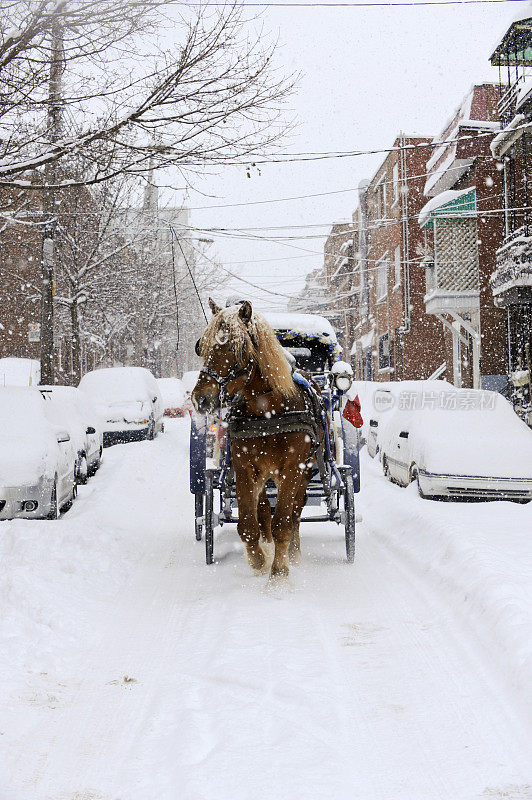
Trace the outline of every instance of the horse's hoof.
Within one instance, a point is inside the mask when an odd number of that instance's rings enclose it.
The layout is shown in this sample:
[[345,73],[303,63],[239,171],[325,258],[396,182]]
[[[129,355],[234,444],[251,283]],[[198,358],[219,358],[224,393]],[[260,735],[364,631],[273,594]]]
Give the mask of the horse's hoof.
[[288,590],[293,590],[293,585],[287,570],[286,572],[270,573],[270,575],[266,587],[266,591],[273,593],[283,593]]
[[298,550],[289,551],[289,557],[290,563],[296,565],[300,563],[301,559],[301,552],[298,548]]
[[246,548],[245,554],[248,562],[254,574],[258,575],[262,575],[267,573],[269,569],[269,566],[262,550],[260,547],[258,552],[251,553]]

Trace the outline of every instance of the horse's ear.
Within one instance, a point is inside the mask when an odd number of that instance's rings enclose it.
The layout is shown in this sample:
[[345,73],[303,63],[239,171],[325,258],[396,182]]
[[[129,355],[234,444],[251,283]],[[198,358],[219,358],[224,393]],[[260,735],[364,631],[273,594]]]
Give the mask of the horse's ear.
[[246,324],[250,321],[252,314],[252,304],[248,301],[244,301],[241,305],[239,311],[239,316]]
[[213,316],[217,314],[222,310],[221,307],[216,304],[212,299],[213,298],[209,298],[209,305]]

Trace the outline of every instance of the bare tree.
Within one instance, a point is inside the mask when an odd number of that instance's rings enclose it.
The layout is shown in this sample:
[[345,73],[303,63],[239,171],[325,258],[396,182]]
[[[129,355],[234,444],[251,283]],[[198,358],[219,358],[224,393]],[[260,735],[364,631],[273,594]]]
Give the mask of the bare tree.
[[[14,0],[3,3],[0,29],[0,184],[27,187],[26,172],[54,163],[56,186],[97,183],[120,173],[144,174],[150,162],[156,168],[175,166],[192,173],[206,164],[223,164],[240,157],[249,158],[275,143],[283,129],[280,104],[290,91],[293,83],[277,73],[273,63],[274,45],[266,46],[257,25],[246,25],[243,7],[237,3],[219,7],[176,4],[171,0],[129,0],[119,5],[110,0]],[[64,119],[60,135],[49,136],[49,119],[43,119],[41,110],[60,104]],[[61,59],[62,87],[60,100],[50,94],[50,65]],[[70,162],[73,157],[82,165],[82,178],[70,175]],[[172,46],[164,48],[160,43],[162,25]],[[50,192],[50,175],[43,174],[43,183]]]

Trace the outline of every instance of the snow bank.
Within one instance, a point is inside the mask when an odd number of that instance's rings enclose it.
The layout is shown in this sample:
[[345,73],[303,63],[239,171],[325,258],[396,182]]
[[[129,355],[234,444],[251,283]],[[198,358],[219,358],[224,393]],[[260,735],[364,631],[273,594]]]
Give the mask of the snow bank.
[[0,358],[0,386],[34,386],[38,384],[40,380],[40,364],[38,360],[13,357]]
[[160,460],[163,452],[166,473],[177,486],[183,457],[176,459],[175,444],[163,436],[156,442],[142,442],[135,445],[117,445],[108,451],[104,463],[88,485],[79,487],[79,495],[72,508],[57,521],[15,520],[0,523],[0,643],[0,699],[5,725],[12,709],[20,708],[21,697],[31,705],[37,703],[49,704],[47,693],[36,690],[34,686],[47,683],[47,676],[55,676],[55,692],[59,691],[57,681],[76,681],[78,660],[84,648],[91,648],[91,643],[98,638],[97,622],[100,614],[107,618],[116,592],[125,583],[134,567],[150,548],[147,544],[151,529],[162,529],[174,523],[167,513],[167,483],[160,478]]
[[464,616],[491,650],[513,686],[529,701],[532,676],[532,551],[530,547],[530,536],[532,529],[532,504],[522,505],[506,502],[478,503],[444,503],[424,500],[418,496],[414,483],[406,489],[391,484],[382,474],[378,462],[372,460],[364,449],[361,454],[362,489],[359,498],[359,505],[366,523],[374,535],[404,559],[428,581],[440,584],[452,606]]

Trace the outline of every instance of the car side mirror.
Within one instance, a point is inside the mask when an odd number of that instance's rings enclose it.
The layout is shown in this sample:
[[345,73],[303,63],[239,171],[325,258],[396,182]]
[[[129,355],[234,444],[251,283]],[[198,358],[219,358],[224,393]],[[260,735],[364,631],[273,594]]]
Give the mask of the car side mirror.
[[92,426],[88,426],[86,430],[86,434],[94,434],[96,433],[96,429]]
[[66,431],[59,431],[56,436],[57,440],[58,443],[69,442],[70,440],[70,436],[68,432]]
[[156,395],[155,397],[154,397],[152,402],[154,402],[154,404],[157,400],[158,399]]
[[399,438],[403,438],[405,439],[409,437],[409,432],[407,431],[401,431],[399,434]]

